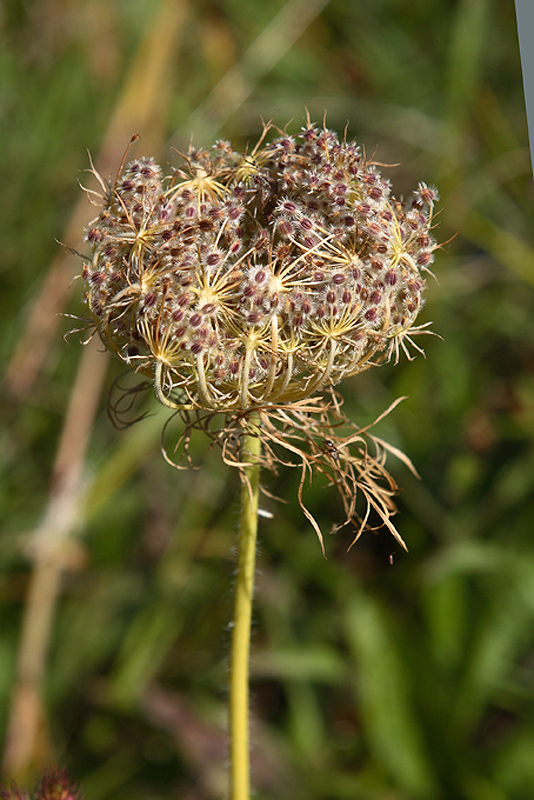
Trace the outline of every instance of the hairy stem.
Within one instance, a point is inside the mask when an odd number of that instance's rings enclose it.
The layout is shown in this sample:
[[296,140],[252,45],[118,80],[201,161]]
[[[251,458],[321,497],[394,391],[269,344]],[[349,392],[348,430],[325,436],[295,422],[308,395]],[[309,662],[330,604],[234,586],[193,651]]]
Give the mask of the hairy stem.
[[253,595],[258,514],[260,438],[248,432],[243,438],[241,446],[241,459],[244,464],[242,476],[241,503],[239,528],[238,561],[235,592],[234,623],[232,633],[230,673],[230,758],[231,800],[249,800],[250,793],[249,738],[249,658],[251,619]]

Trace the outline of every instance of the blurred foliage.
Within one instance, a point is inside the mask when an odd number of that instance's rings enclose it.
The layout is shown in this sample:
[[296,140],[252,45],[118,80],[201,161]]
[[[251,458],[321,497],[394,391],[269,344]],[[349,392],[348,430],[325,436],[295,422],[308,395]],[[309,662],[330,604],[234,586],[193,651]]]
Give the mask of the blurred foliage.
[[[422,477],[420,482],[392,460],[391,467],[402,488],[397,525],[411,552],[398,553],[388,533],[366,534],[349,553],[350,530],[327,539],[327,560],[295,501],[298,475],[264,476],[267,489],[287,502],[264,501],[274,518],[262,520],[253,648],[253,770],[259,798],[271,800],[528,800],[534,793],[534,447],[533,189],[513,0],[433,0],[427,2],[316,0],[215,0],[152,2],[148,0],[7,0],[0,11],[1,247],[1,350],[8,369],[3,391],[0,499],[4,524],[1,544],[0,726],[7,741],[13,697],[23,677],[19,655],[39,543],[60,527],[62,583],[50,600],[49,628],[44,622],[44,675],[38,676],[39,736],[15,778],[30,782],[56,761],[81,782],[85,800],[182,798],[208,800],[224,795],[226,752],[226,677],[238,482],[199,438],[194,447],[201,469],[176,472],[160,456],[160,434],[167,415],[147,397],[140,405],[150,416],[123,432],[111,427],[96,377],[93,384],[97,414],[78,456],[82,479],[67,520],[64,505],[50,517],[58,481],[58,447],[83,351],[76,337],[61,339],[73,324],[56,313],[83,314],[76,282],[59,310],[43,291],[52,263],[60,259],[58,301],[80,263],[54,241],[84,248],[67,226],[79,199],[88,150],[97,155],[133,84],[132,115],[146,113],[136,154],[150,142],[156,156],[178,163],[169,145],[182,149],[224,136],[242,145],[255,140],[265,117],[299,128],[306,110],[338,131],[347,128],[381,162],[400,165],[390,171],[396,193],[411,191],[420,179],[440,187],[437,239],[443,242],[423,314],[440,336],[425,339],[427,357],[366,373],[342,386],[349,417],[367,424],[400,395],[408,396],[377,432],[410,455]],[[326,488],[307,500],[327,533],[337,519],[336,496]],[[161,33],[145,38],[158,23],[176,38],[159,65]],[[136,98],[137,81],[154,69],[153,84]],[[105,388],[121,369],[109,358]],[[173,421],[166,435],[172,446],[179,424]],[[63,443],[79,434],[79,419]],[[116,145],[123,151],[133,126]],[[29,319],[43,311],[28,336]],[[37,367],[30,359],[46,346]],[[85,222],[95,214],[85,203]],[[6,780],[16,770],[6,761]]]

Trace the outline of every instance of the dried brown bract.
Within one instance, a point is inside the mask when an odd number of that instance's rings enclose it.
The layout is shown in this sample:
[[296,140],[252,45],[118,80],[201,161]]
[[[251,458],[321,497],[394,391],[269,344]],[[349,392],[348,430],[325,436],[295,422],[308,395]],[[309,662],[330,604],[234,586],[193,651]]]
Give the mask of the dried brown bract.
[[318,524],[305,503],[304,490],[319,475],[325,475],[330,485],[336,487],[343,503],[345,518],[334,530],[351,523],[357,527],[351,547],[365,529],[376,530],[385,526],[405,550],[406,545],[391,520],[397,510],[393,498],[399,489],[385,467],[387,453],[395,454],[416,476],[416,471],[411,462],[402,452],[370,433],[375,424],[384,418],[404,397],[396,401],[369,426],[360,429],[346,417],[341,408],[342,398],[331,389],[326,397],[320,396],[284,405],[258,406],[253,411],[234,412],[224,415],[219,412],[193,411],[183,410],[179,412],[183,425],[183,430],[171,454],[167,448],[162,448],[167,461],[177,468],[188,468],[192,466],[189,447],[193,430],[200,430],[221,449],[224,463],[242,469],[241,442],[244,436],[254,435],[262,439],[260,465],[271,472],[277,472],[280,466],[297,468],[300,472],[298,498],[301,509],[316,531],[324,551],[323,537]]

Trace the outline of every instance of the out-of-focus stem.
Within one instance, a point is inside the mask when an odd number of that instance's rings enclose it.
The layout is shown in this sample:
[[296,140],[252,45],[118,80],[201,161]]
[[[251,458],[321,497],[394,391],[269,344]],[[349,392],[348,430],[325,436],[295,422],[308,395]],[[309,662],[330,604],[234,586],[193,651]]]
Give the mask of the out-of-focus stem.
[[[263,77],[269,73],[319,15],[330,0],[288,0],[242,55],[238,62],[231,66],[226,73],[190,116],[188,123],[189,129],[200,139],[205,138],[209,140],[238,109],[244,104]],[[173,144],[181,146],[182,131],[171,140]]]
[[72,563],[74,548],[71,535],[78,521],[78,507],[82,489],[82,475],[87,445],[101,393],[107,360],[94,341],[84,349],[70,401],[55,462],[49,503],[41,525],[35,532],[30,545],[33,568],[30,578],[22,628],[16,676],[3,760],[3,769],[8,776],[23,776],[30,765],[41,758],[46,759],[46,753],[41,753],[40,739],[43,735],[43,718],[41,692],[51,630],[63,571]]
[[250,794],[249,713],[249,660],[251,621],[254,581],[258,511],[259,479],[260,470],[259,461],[261,442],[259,437],[251,433],[243,438],[241,450],[241,460],[248,465],[243,467],[243,481],[241,491],[241,504],[239,528],[238,561],[235,592],[234,621],[232,632],[230,674],[230,756],[231,800],[249,800]]
[[[41,691],[49,641],[62,574],[72,557],[71,534],[78,523],[82,473],[86,447],[101,391],[106,358],[98,352],[96,339],[84,351],[56,459],[49,502],[42,525],[33,537],[31,553],[33,564],[22,628],[18,662],[3,759],[3,770],[8,777],[23,778],[27,769],[41,759],[48,762],[45,743]],[[143,135],[143,143],[149,150],[156,149],[161,140],[169,95],[172,90],[177,41],[188,11],[188,0],[162,0],[140,44],[109,125],[98,160],[98,166],[105,176],[117,166],[128,140],[136,129]],[[56,329],[58,316],[66,297],[73,273],[65,265],[65,258],[62,253],[54,262],[31,312],[26,330],[21,337],[6,374],[5,385],[11,396],[20,400],[28,394],[37,378]],[[88,215],[87,198],[80,198],[64,236],[68,244],[76,243]]]
[[47,748],[42,733],[44,723],[41,696],[41,687],[47,655],[49,637],[61,580],[61,571],[56,560],[52,556],[49,560],[36,563],[30,579],[18,660],[16,684],[13,691],[8,730],[3,761],[3,772],[10,776],[24,776],[29,766],[37,760],[36,753]]

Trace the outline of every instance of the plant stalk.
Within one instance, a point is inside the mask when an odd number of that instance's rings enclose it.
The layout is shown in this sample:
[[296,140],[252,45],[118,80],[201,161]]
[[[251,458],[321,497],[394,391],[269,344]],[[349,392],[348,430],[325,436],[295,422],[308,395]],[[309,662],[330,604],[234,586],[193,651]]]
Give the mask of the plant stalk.
[[244,464],[242,478],[238,549],[238,560],[235,591],[234,622],[232,631],[230,669],[230,800],[250,800],[249,707],[249,658],[257,531],[261,441],[259,437],[248,432],[241,442],[241,459]]

